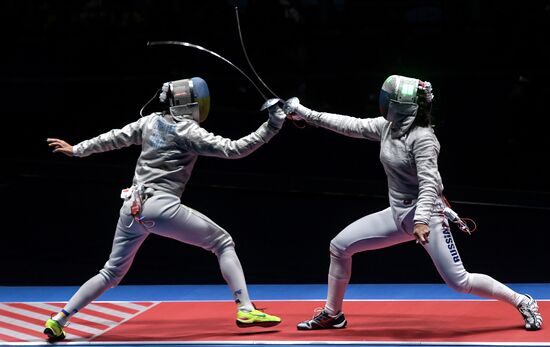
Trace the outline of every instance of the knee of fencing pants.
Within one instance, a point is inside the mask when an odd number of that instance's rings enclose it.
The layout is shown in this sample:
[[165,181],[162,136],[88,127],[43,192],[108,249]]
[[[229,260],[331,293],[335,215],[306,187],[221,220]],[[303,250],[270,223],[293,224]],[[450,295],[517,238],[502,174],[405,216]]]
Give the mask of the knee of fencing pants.
[[218,256],[224,252],[235,248],[235,244],[232,238],[229,234],[225,234],[223,237],[219,237],[214,245],[211,250],[214,253]]
[[466,270],[444,279],[447,285],[452,289],[458,292],[465,293],[470,293],[472,288],[470,281],[470,275]]
[[338,241],[340,240],[336,237],[335,238],[331,240],[330,247],[330,254],[333,256],[340,258],[349,258],[353,255],[347,246]]
[[99,272],[107,281],[110,287],[115,287],[119,284],[126,273],[126,271],[123,271],[119,269],[109,269],[104,267],[104,268],[99,271]]

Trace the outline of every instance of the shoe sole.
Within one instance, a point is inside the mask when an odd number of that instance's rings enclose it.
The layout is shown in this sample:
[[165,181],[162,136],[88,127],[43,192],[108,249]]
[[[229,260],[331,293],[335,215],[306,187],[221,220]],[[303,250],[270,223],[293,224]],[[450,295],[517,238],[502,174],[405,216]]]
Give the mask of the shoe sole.
[[541,330],[542,327],[531,326],[529,327],[525,327],[525,330],[528,331],[536,331]]
[[346,327],[347,325],[347,321],[343,321],[345,322],[339,324],[335,326],[321,327],[310,328],[297,326],[297,330],[305,331],[306,330],[319,330],[338,329],[342,329]]
[[281,321],[260,322],[250,323],[243,323],[237,320],[236,323],[237,326],[241,328],[254,327],[272,327],[277,325],[281,323]]
[[55,335],[52,329],[48,328],[45,328],[43,332],[44,334],[48,336],[48,340],[51,341],[60,341],[64,339],[66,337],[64,333],[62,335],[58,336]]

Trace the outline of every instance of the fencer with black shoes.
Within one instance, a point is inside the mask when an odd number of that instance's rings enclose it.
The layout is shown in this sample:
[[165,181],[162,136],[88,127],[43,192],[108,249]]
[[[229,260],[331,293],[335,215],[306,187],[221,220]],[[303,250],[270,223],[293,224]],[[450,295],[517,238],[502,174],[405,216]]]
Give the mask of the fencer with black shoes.
[[332,329],[341,329],[346,327],[347,322],[342,311],[336,315],[330,315],[325,309],[320,309],[316,311],[316,315],[310,320],[305,321],[298,323],[297,328],[299,330],[309,330]]

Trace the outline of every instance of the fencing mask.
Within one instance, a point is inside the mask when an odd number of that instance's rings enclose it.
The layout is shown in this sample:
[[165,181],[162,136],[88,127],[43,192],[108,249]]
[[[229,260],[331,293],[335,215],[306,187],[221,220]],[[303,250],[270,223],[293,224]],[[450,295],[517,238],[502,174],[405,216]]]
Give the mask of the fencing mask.
[[202,78],[194,77],[189,79],[185,79],[168,82],[163,84],[161,93],[159,97],[160,101],[164,103],[169,103],[171,112],[178,114],[187,114],[192,115],[193,119],[200,123],[204,121],[208,115],[210,107],[210,96],[208,87],[205,81]]
[[415,116],[418,109],[417,96],[418,88],[420,81],[417,79],[396,75],[392,75],[386,79],[381,88],[379,100],[380,111],[383,117],[389,121],[397,123],[410,116]]

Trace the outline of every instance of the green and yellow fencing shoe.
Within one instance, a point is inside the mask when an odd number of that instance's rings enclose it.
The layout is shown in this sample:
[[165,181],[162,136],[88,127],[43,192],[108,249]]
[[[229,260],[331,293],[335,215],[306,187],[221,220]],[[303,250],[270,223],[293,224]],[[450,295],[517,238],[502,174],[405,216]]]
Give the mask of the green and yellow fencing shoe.
[[53,319],[49,318],[45,323],[45,327],[44,332],[48,337],[49,341],[58,341],[62,340],[66,337],[65,333],[63,329],[63,326]]
[[249,327],[259,326],[260,327],[272,327],[277,325],[281,322],[281,318],[266,313],[257,309],[255,309],[249,312],[245,311],[237,311],[237,315],[236,322],[237,326],[242,328]]

